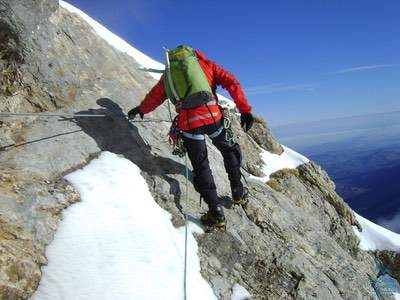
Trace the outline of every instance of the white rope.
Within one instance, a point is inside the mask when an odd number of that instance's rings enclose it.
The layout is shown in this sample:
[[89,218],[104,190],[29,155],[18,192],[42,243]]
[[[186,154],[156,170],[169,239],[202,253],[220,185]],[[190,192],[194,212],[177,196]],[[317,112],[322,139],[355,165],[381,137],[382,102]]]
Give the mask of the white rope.
[[[3,117],[30,117],[28,116],[37,117],[60,117],[79,118],[86,117],[84,118],[91,117],[116,117],[127,118],[127,114],[87,114],[65,113],[54,113],[50,112],[32,113],[22,113],[4,112],[0,112],[0,118]],[[170,122],[170,120],[162,119],[146,118],[142,120],[128,120],[131,122]]]
[[49,112],[35,113],[20,113],[4,112],[0,112],[0,116],[3,117],[23,116],[27,116],[44,117],[106,117],[110,115],[100,114],[84,114],[64,113],[53,113]]

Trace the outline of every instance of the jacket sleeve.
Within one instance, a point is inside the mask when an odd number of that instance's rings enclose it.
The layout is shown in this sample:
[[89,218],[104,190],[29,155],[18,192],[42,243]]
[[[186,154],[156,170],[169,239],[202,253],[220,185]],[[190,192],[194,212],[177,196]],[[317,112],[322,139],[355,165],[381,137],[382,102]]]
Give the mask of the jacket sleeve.
[[216,63],[209,60],[199,51],[195,50],[199,58],[206,60],[208,65],[212,70],[213,75],[213,79],[216,84],[221,86],[228,91],[230,95],[234,101],[240,113],[244,113],[253,111],[247,100],[244,94],[243,90],[234,75],[226,71]]
[[166,100],[167,96],[164,87],[163,81],[163,77],[161,77],[161,78],[158,82],[150,91],[145,97],[143,101],[141,102],[140,107],[140,111],[145,114],[150,112],[154,110],[159,106]]

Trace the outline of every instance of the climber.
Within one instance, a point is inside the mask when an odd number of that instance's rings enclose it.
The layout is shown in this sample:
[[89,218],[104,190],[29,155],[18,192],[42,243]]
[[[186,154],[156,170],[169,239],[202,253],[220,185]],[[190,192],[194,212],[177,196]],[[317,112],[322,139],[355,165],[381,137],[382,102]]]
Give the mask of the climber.
[[221,86],[229,92],[241,114],[241,125],[246,132],[251,128],[254,122],[251,110],[239,83],[234,76],[209,59],[199,51],[187,46],[183,45],[166,53],[166,70],[158,82],[145,97],[141,104],[128,112],[128,117],[133,120],[138,113],[142,119],[145,113],[151,112],[168,98],[174,103],[178,115],[176,119],[177,126],[182,133],[182,139],[193,168],[193,182],[195,188],[208,205],[209,211],[201,217],[202,224],[211,227],[225,227],[225,216],[217,193],[215,184],[209,164],[205,139],[206,134],[211,138],[212,142],[222,154],[226,171],[231,184],[232,199],[234,204],[242,204],[246,201],[247,191],[241,181],[241,150],[239,144],[226,139],[226,130],[223,125],[223,116],[221,108],[218,104],[218,100],[216,92],[217,85]]

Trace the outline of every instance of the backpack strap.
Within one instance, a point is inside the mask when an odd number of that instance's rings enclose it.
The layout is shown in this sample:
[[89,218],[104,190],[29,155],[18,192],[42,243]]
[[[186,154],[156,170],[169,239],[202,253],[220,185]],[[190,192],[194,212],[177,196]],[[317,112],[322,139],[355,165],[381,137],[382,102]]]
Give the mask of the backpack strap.
[[169,55],[169,51],[168,49],[164,47],[163,49],[164,51],[166,67],[165,70],[165,75],[167,79],[168,83],[169,86],[174,97],[175,102],[179,102],[180,100],[179,96],[176,91],[172,78],[170,67]]

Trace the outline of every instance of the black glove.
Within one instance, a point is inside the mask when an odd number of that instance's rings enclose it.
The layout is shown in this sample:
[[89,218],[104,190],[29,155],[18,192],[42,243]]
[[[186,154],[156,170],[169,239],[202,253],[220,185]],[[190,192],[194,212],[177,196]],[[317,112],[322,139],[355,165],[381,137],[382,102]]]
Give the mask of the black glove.
[[140,110],[140,106],[138,106],[132,109],[128,112],[128,118],[132,120],[136,117],[137,114],[139,114],[141,118],[142,119],[143,119],[144,113],[143,114]]
[[241,126],[246,132],[252,128],[254,122],[254,118],[252,114],[248,112],[246,113],[242,113],[241,116]]

